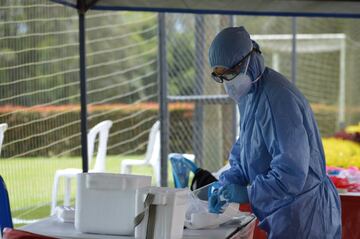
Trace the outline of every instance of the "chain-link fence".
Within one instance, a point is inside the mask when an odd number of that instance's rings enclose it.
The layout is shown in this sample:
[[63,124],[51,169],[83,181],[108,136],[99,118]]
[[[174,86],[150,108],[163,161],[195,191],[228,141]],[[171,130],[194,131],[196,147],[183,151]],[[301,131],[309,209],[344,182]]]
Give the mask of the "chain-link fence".
[[[322,18],[303,18],[177,14],[166,14],[166,47],[167,54],[170,145],[169,152],[195,153],[197,163],[213,172],[226,163],[229,150],[238,133],[238,117],[235,104],[225,95],[223,86],[211,80],[208,62],[208,48],[216,33],[226,26],[244,25],[259,44],[264,55],[266,65],[278,70],[299,87],[311,104],[323,136],[328,136],[339,130],[339,123],[347,125],[357,123],[360,119],[359,105],[360,101],[358,75],[360,70],[358,66],[360,49],[359,20]],[[0,173],[8,184],[15,223],[25,223],[37,218],[48,215],[53,178],[57,169],[72,167],[81,168],[80,149],[78,16],[75,10],[44,0],[0,0],[0,123],[6,123],[10,126],[6,132],[0,162]],[[108,144],[107,171],[119,172],[121,160],[125,158],[143,159],[151,126],[159,117],[158,94],[158,25],[156,13],[131,12],[89,11],[86,18],[88,95],[89,107],[89,127],[108,118],[113,121]],[[296,58],[292,54],[294,43],[292,34],[296,34]],[[147,169],[137,173],[152,174]],[[296,59],[296,69],[292,67]]]
[[[229,16],[215,16],[180,14],[167,14],[167,33],[169,78],[168,85],[170,102],[187,102],[193,106],[193,111],[186,121],[178,120],[175,115],[170,115],[170,151],[185,152],[191,152],[195,154],[197,163],[206,168],[213,171],[219,169],[223,164],[224,160],[227,156],[227,152],[236,135],[236,126],[234,125],[236,114],[236,109],[232,102],[224,95],[224,91],[221,85],[215,83],[209,79],[211,70],[208,63],[208,48],[214,36],[221,28],[229,26],[233,24],[233,17]],[[179,128],[181,132],[186,132],[181,140],[178,133]],[[180,139],[181,144],[173,145],[172,143]]]
[[[228,152],[235,136],[238,132],[233,120],[236,115],[233,103],[223,99],[224,93],[221,85],[214,83],[210,77],[211,69],[208,68],[208,49],[212,39],[219,30],[225,27],[235,25],[244,25],[251,34],[252,39],[258,42],[265,58],[265,64],[283,74],[297,85],[309,101],[314,111],[322,136],[331,136],[345,125],[356,124],[359,120],[360,110],[357,106],[359,98],[356,94],[359,87],[357,80],[358,69],[356,65],[359,50],[358,33],[358,20],[348,19],[271,17],[203,15],[199,16],[188,14],[167,14],[168,25],[167,32],[170,101],[191,101],[195,109],[189,122],[176,120],[175,116],[171,117],[170,137],[178,137],[175,133],[178,128],[182,128],[182,132],[187,132],[182,144],[170,149],[174,151],[190,151],[196,154],[198,163],[211,170],[216,170],[226,161]],[[197,95],[208,96],[206,99],[193,97]],[[294,48],[296,53],[295,58],[293,54]],[[295,35],[297,41],[292,41]]]
[[[78,14],[76,10],[45,0],[28,1],[0,0],[0,123],[8,123],[8,129],[5,134],[0,163],[0,172],[8,185],[13,213],[15,223],[26,223],[35,218],[48,216],[54,177],[56,170],[68,168],[81,168],[80,145],[80,102]],[[122,159],[127,157],[141,159],[146,149],[149,131],[153,123],[158,119],[157,91],[157,13],[94,12],[87,13],[86,23],[87,77],[88,113],[89,128],[104,120],[112,120],[113,124],[111,128],[108,143],[108,157],[106,163],[106,170],[120,173],[120,164]],[[63,199],[63,181],[61,181],[58,199]],[[138,171],[138,173],[152,173],[145,171]],[[75,193],[74,186],[71,194]],[[94,166],[94,159],[90,169]]]

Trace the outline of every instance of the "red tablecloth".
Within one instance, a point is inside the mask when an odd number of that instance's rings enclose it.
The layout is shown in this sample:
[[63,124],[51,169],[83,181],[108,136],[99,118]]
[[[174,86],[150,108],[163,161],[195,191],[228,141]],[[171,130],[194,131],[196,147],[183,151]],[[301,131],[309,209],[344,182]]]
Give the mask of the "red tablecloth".
[[347,239],[359,239],[360,237],[360,226],[359,228],[360,222],[360,193],[356,193],[358,194],[344,194],[340,195],[341,200],[342,216],[342,238]]
[[[348,193],[350,194],[344,194],[340,195],[341,200],[342,214],[342,238],[349,239],[360,239],[360,193],[354,194]],[[256,227],[253,239],[266,239],[267,237],[265,232],[258,227]],[[251,211],[251,208],[249,204],[241,205],[240,210],[243,211]]]
[[[256,225],[254,233],[253,239],[266,239],[267,237],[266,232],[261,229],[257,226],[259,222],[257,219],[256,224]],[[243,204],[240,206],[240,210],[243,211],[247,212],[251,212],[251,209],[250,204]]]
[[21,230],[7,228],[4,231],[3,239],[56,239],[58,238],[50,237],[33,233]]

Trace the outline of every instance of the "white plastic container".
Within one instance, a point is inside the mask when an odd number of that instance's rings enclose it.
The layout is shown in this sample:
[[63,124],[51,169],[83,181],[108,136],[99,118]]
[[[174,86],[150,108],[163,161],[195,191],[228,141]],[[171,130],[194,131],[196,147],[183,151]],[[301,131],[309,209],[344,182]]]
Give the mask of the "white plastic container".
[[182,238],[184,225],[185,213],[187,208],[188,196],[189,190],[185,189],[164,188],[158,187],[149,187],[138,190],[137,199],[136,214],[139,214],[145,210],[145,216],[139,225],[135,229],[135,238],[146,238],[146,234],[148,222],[148,211],[144,207],[144,202],[147,194],[150,193],[155,195],[152,205],[156,205],[156,213],[155,220],[154,233],[153,238],[165,239],[177,239]]
[[134,225],[133,221],[135,216],[136,197],[136,190],[140,188],[151,186],[151,176],[146,176],[121,174],[99,173],[83,173],[78,175],[77,180],[77,191],[75,211],[75,226],[76,230],[86,233],[112,234],[119,235],[134,235]]

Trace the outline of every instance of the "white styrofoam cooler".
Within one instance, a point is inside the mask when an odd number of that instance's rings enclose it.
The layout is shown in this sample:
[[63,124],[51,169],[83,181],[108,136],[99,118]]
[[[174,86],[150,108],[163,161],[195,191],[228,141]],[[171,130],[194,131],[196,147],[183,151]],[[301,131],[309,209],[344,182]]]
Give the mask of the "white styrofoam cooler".
[[134,235],[134,225],[133,221],[135,216],[136,190],[140,188],[151,186],[151,177],[147,176],[120,174],[102,173],[83,173],[78,175],[77,180],[77,191],[75,207],[75,226],[76,230],[86,233],[112,234],[119,235]]
[[145,216],[141,223],[135,228],[135,238],[146,238],[146,234],[148,223],[148,213],[144,207],[144,202],[147,194],[150,193],[155,195],[152,205],[156,206],[155,226],[153,238],[160,239],[177,239],[182,238],[183,234],[184,222],[185,218],[185,214],[187,207],[189,190],[185,189],[164,188],[158,187],[146,187],[138,190],[137,199],[136,214],[139,214],[145,210]]

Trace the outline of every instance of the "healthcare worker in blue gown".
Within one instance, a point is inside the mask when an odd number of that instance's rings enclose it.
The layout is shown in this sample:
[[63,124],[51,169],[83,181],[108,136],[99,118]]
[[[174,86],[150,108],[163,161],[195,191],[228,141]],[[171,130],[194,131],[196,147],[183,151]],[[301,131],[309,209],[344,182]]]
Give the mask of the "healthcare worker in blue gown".
[[219,182],[215,184],[210,193],[209,204],[210,212],[220,213],[223,209],[223,205],[227,202],[237,202],[242,203],[249,202],[254,213],[260,221],[259,226],[267,232],[269,238],[341,238],[341,208],[338,193],[325,171],[325,158],[321,138],[315,118],[308,102],[299,90],[288,80],[284,76],[270,68],[264,66],[264,60],[258,44],[252,40],[244,27],[231,27],[223,30],[215,36],[209,50],[209,59],[212,70],[211,76],[218,83],[223,85],[227,93],[238,105],[240,112],[240,136],[232,147],[229,158],[231,168],[221,174]]

